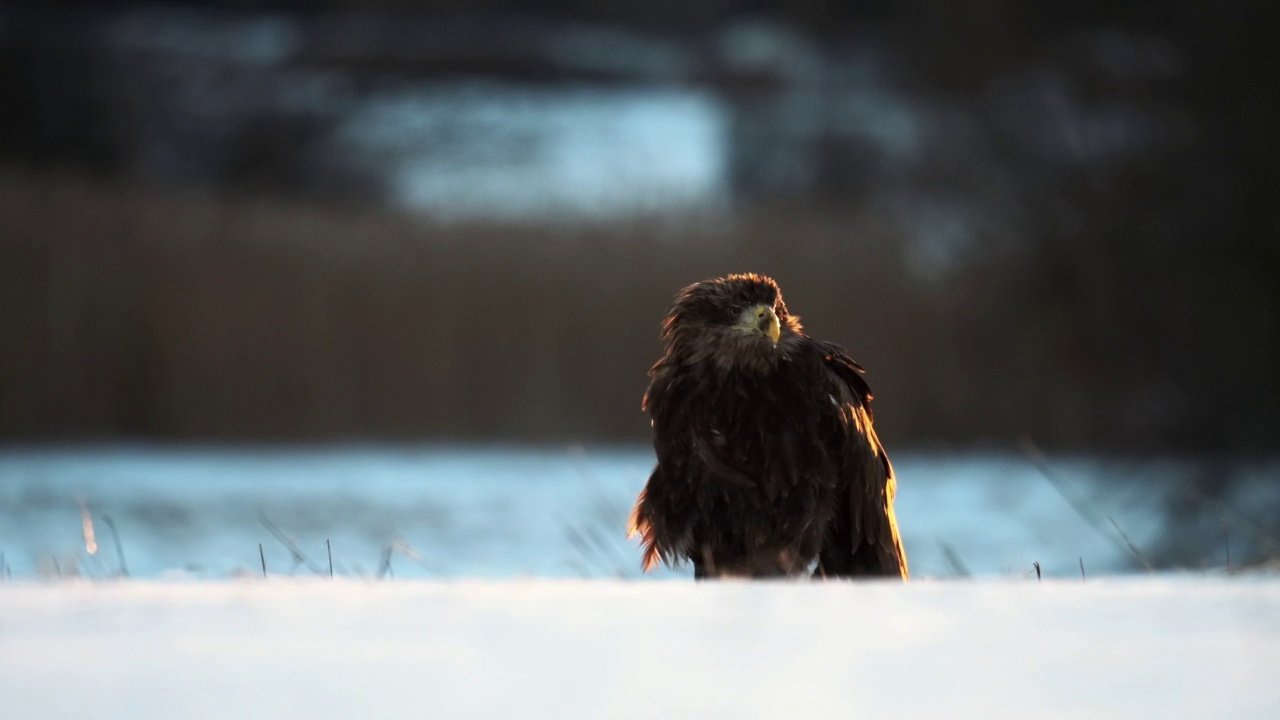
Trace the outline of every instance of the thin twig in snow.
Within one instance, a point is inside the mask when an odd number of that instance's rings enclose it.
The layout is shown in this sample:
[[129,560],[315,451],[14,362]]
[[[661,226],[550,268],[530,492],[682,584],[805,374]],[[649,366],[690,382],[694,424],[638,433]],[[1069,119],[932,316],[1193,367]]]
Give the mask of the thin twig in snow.
[[126,578],[130,577],[119,533],[113,519],[110,515],[103,515],[103,522],[111,532],[118,560],[120,575]]
[[[1087,501],[1072,490],[1064,480],[1051,469],[1048,459],[1029,436],[1022,436],[1019,444],[1029,460],[1078,514],[1100,535],[1109,540],[1120,549],[1124,551],[1149,570],[1153,569],[1152,565],[1112,518],[1104,513],[1100,513]],[[1105,528],[1102,519],[1108,520],[1119,535],[1119,539]]]
[[1226,571],[1229,575],[1232,573],[1229,530],[1229,526],[1226,519],[1225,508],[1223,501],[1219,501],[1219,516],[1221,520],[1223,533]]
[[1143,565],[1146,570],[1150,571],[1154,570],[1153,566],[1145,557],[1124,531],[1112,517],[1109,513],[1103,516],[1108,520],[1125,544],[1130,554],[1138,560]]
[[310,560],[300,549],[295,541],[284,533],[267,517],[265,513],[260,511],[258,514],[260,522],[289,550],[294,561],[295,568],[299,565],[304,565],[316,575],[323,575],[325,570]]
[[377,576],[381,580],[385,575],[394,579],[394,573],[391,564],[391,558],[393,550],[393,546],[389,544],[383,548],[379,570]]
[[939,540],[937,544],[945,560],[951,569],[954,575],[962,578],[966,578],[972,575],[965,564],[955,551],[952,546]]

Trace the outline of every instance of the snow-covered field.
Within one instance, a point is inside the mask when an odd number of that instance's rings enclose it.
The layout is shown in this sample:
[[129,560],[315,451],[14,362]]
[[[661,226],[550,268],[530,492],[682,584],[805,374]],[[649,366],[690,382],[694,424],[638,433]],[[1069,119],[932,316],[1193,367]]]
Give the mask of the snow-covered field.
[[[0,450],[0,554],[13,578],[84,576],[106,579],[120,571],[117,537],[131,577],[182,576],[216,578],[261,574],[260,543],[270,575],[327,575],[331,548],[335,576],[369,577],[385,571],[399,578],[617,577],[638,575],[638,552],[623,536],[626,516],[654,461],[649,449],[385,447],[274,450],[110,447]],[[1131,571],[1136,567],[1110,522],[1091,525],[1030,461],[1015,455],[926,456],[898,453],[894,462],[900,478],[898,513],[914,576],[1030,576],[1037,561],[1047,576],[1079,578],[1081,558],[1089,575]],[[1139,548],[1149,547],[1162,532],[1161,497],[1131,471],[1084,460],[1053,461],[1053,475],[1074,495],[1095,500]],[[1208,567],[1222,567],[1226,554],[1214,535],[1205,550]],[[86,515],[98,552],[86,553]],[[659,575],[687,577],[687,569]]]
[[222,582],[23,582],[0,587],[0,716],[10,718],[580,718],[1150,718],[1270,720],[1280,716],[1280,579],[1255,576],[1247,578],[1142,578],[1032,582],[1010,579],[884,583],[637,583],[614,580],[407,581],[244,579]]
[[644,449],[362,448],[271,450],[116,447],[0,450],[0,563],[9,574],[0,585],[0,718],[568,718],[1280,718],[1280,575],[1261,572],[1134,575],[1123,543],[1079,508],[1106,514],[1140,548],[1156,542],[1162,531],[1159,495],[1130,468],[1083,460],[1050,460],[1052,481],[1020,456],[897,456],[900,516],[915,578],[911,583],[692,583],[681,570],[658,574],[675,582],[636,582],[638,552],[623,537],[623,519],[653,460]]

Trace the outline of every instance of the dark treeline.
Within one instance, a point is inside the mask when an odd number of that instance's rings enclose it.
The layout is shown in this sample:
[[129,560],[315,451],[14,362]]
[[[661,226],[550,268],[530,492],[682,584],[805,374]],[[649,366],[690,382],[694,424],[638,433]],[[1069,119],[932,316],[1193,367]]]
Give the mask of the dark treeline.
[[[648,366],[656,357],[661,316],[677,288],[703,276],[750,269],[773,272],[788,288],[788,297],[824,336],[843,338],[873,368],[883,392],[909,396],[943,346],[912,347],[930,339],[932,320],[884,236],[869,235],[867,218],[758,217],[729,230],[679,230],[641,223],[628,227],[560,229],[433,225],[403,217],[328,211],[268,201],[224,201],[69,182],[60,176],[8,176],[0,184],[9,235],[0,246],[0,325],[6,333],[0,355],[0,434],[11,438],[124,433],[135,436],[292,439],[340,436],[552,439],[644,437],[648,424],[638,409]],[[897,425],[939,423],[924,416],[947,403],[893,412]],[[842,240],[855,231],[868,241],[857,248]]]
[[[436,225],[401,217],[306,208],[271,201],[221,200],[87,184],[60,176],[5,175],[0,188],[8,235],[0,247],[0,435],[12,439],[115,436],[236,439],[401,438],[627,439],[644,437],[648,428],[638,408],[648,364],[656,357],[658,321],[674,290],[693,279],[750,268],[775,274],[812,332],[844,343],[870,370],[883,433],[899,442],[1009,445],[1028,434],[1053,448],[1214,450],[1269,447],[1268,400],[1248,394],[1270,382],[1262,341],[1201,349],[1196,330],[1230,339],[1217,323],[1249,323],[1256,309],[1242,304],[1237,318],[1194,316],[1146,327],[1128,314],[1150,302],[1153,322],[1172,304],[1184,288],[1087,286],[1079,290],[1037,286],[1031,278],[1007,278],[1012,258],[984,263],[939,283],[914,276],[904,265],[891,225],[869,211],[838,216],[776,211],[751,215],[727,230],[673,230],[660,225],[562,230]],[[1123,271],[1122,256],[1100,254],[1063,269],[1018,266],[1055,283],[1074,272],[1144,278],[1194,277],[1213,268]],[[1199,367],[1161,360],[1161,352],[1200,354]],[[1186,388],[1165,388],[1185,369],[1197,376]],[[1055,308],[1057,291],[1077,300],[1071,313]]]
[[[758,197],[728,225],[642,223],[561,227],[432,224],[370,207],[328,208],[220,187],[168,189],[120,176],[119,129],[93,122],[103,89],[76,59],[75,33],[6,40],[0,83],[4,103],[0,231],[0,436],[24,439],[120,435],[177,438],[301,439],[339,436],[561,439],[644,437],[638,406],[661,312],[678,286],[707,275],[750,269],[775,274],[814,333],[843,343],[870,369],[885,435],[898,442],[1009,444],[1025,434],[1059,450],[1273,452],[1280,431],[1280,234],[1275,217],[1280,119],[1272,93],[1280,55],[1249,3],[1147,3],[1118,10],[1099,3],[920,2],[905,3],[543,3],[546,14],[677,34],[707,29],[742,11],[769,14],[809,30],[826,53],[839,56],[850,32],[871,33],[891,49],[893,77],[927,111],[928,159],[906,171],[876,159],[862,164],[863,181],[824,176],[801,197]],[[924,274],[912,263],[908,224],[886,199],[887,187],[904,197],[960,209],[969,230],[944,268]],[[343,10],[349,3],[209,3],[224,10]],[[383,2],[361,8],[402,9],[411,3]]]

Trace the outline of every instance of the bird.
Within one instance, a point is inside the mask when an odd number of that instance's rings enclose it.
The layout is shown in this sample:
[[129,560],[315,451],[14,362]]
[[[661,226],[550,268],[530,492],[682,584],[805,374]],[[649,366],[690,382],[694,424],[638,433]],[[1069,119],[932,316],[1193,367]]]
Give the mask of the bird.
[[660,336],[663,353],[651,369],[641,408],[650,418],[656,463],[631,512],[626,536],[640,538],[643,570],[692,563],[696,579],[806,577],[820,579],[892,577],[907,580],[908,566],[893,507],[897,486],[892,464],[872,425],[871,392],[862,368],[839,345],[811,338],[785,304],[778,283],[765,275],[745,273],[703,280],[681,289],[663,319]]

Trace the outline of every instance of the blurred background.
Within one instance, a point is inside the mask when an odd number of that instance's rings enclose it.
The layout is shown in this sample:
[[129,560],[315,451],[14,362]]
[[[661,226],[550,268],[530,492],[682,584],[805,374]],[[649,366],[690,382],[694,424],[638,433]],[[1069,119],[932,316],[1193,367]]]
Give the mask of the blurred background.
[[[427,0],[226,0],[175,4],[10,2],[0,9],[0,443],[0,544],[29,546],[39,512],[85,514],[131,478],[191,475],[217,448],[214,479],[268,472],[248,454],[288,474],[294,452],[327,469],[352,459],[338,448],[398,447],[362,456],[329,490],[367,487],[371,467],[398,466],[409,479],[441,464],[441,489],[559,457],[560,497],[582,501],[584,477],[613,476],[622,489],[596,487],[604,531],[646,479],[648,424],[639,407],[662,313],[678,288],[704,277],[749,270],[773,275],[812,334],[841,343],[869,370],[881,438],[921,477],[1001,500],[973,507],[971,525],[942,538],[901,510],[909,551],[940,573],[968,574],[958,544],[1010,510],[1000,503],[1038,482],[1066,519],[1106,539],[1115,569],[1227,565],[1263,561],[1276,556],[1280,373],[1279,112],[1274,91],[1280,58],[1254,3],[1164,3],[757,0],[482,0],[465,5]],[[905,503],[921,503],[917,518],[946,517],[912,479],[899,462]],[[632,562],[635,549],[583,536],[569,544]],[[167,517],[180,532],[199,511],[137,510],[147,528]],[[1114,516],[1135,501],[1130,525],[1150,525],[1140,549]],[[512,466],[498,473],[470,466],[498,451]],[[985,572],[1030,563],[984,553]]]

